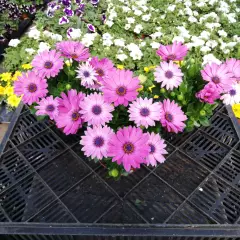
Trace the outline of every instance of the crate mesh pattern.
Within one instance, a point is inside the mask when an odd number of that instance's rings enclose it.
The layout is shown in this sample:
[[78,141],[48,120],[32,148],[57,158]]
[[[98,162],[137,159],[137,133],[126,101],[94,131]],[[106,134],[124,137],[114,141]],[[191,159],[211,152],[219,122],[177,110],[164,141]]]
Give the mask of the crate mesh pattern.
[[122,177],[118,182],[106,177],[106,169],[99,164],[84,157],[79,142],[82,132],[75,136],[66,136],[49,122],[38,122],[34,116],[25,107],[18,119],[5,146],[0,159],[0,222],[69,223],[124,224],[240,224],[240,144],[238,135],[224,107],[219,107],[212,118],[212,123],[210,127],[203,127],[192,132],[177,135],[166,133],[162,136],[166,139],[168,153],[166,162],[155,168],[145,166],[126,177]]

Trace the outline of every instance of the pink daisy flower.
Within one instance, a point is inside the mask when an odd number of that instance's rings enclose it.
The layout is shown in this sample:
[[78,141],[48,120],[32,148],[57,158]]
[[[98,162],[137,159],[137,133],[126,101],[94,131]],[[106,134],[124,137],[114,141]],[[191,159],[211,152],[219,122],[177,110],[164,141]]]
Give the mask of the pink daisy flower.
[[93,128],[88,127],[86,131],[85,132],[85,136],[82,136],[80,143],[82,145],[83,145],[82,151],[83,151],[85,156],[90,157],[93,159],[96,158],[100,160],[104,157],[104,158],[108,157],[109,141],[113,134],[113,132],[111,128],[106,126],[93,126]]
[[128,111],[130,114],[129,118],[132,122],[133,120],[137,126],[143,126],[147,128],[149,127],[147,126],[155,126],[155,121],[159,121],[161,109],[160,105],[158,102],[154,103],[152,98],[150,99],[144,98],[146,99],[140,98],[136,98],[138,99],[131,103]]
[[148,156],[147,155],[146,160],[148,167],[149,165],[156,166],[157,164],[157,162],[162,163],[165,161],[165,157],[162,155],[169,153],[165,150],[166,146],[166,145],[163,139],[162,140],[159,134],[149,133],[149,139],[148,144],[150,147],[150,152]]
[[44,79],[36,74],[35,72],[29,71],[25,73],[18,77],[18,80],[14,82],[14,93],[18,96],[22,96],[22,100],[25,104],[29,104],[30,105],[35,102],[38,102],[40,98],[42,98],[46,96],[48,92],[47,88],[48,86],[46,79]]
[[238,81],[240,81],[240,60],[238,60],[233,58],[231,59],[226,60],[226,64],[229,72],[232,73],[237,80]]
[[180,68],[175,64],[171,61],[169,63],[167,62],[161,62],[160,66],[156,68],[156,72],[154,72],[155,79],[157,82],[161,82],[161,88],[166,87],[167,90],[173,90],[173,88],[177,87],[181,84],[183,75]]
[[232,84],[234,83],[235,79],[233,73],[230,73],[226,64],[222,64],[218,65],[216,63],[212,63],[205,66],[203,70],[201,70],[201,74],[203,79],[210,82],[214,83],[219,91],[221,92],[230,90]]
[[84,99],[80,104],[80,106],[82,110],[80,112],[85,122],[88,122],[88,125],[103,125],[108,122],[112,120],[112,116],[111,112],[115,109],[114,108],[111,104],[104,102],[104,97],[100,94],[94,93],[84,98],[86,99]]
[[97,79],[100,83],[104,78],[108,77],[108,72],[113,70],[114,68],[114,66],[111,60],[107,59],[109,58],[98,59],[98,57],[93,57],[90,62],[90,63],[94,68],[97,74]]
[[94,68],[87,62],[87,63],[80,65],[79,66],[78,70],[76,70],[77,74],[77,78],[81,79],[81,85],[90,88],[92,86],[94,86],[97,80],[97,74]]
[[169,60],[176,61],[180,61],[184,59],[184,58],[187,54],[188,49],[186,45],[182,45],[182,43],[180,42],[176,42],[176,41],[171,45],[166,45],[168,46],[161,45],[157,51],[157,55],[161,56],[162,60],[169,61]]
[[107,78],[103,80],[103,87],[102,89],[104,96],[105,101],[110,103],[114,103],[115,106],[121,105],[127,106],[129,101],[131,101],[135,100],[138,94],[137,89],[140,88],[139,82],[140,83],[139,79],[137,77],[133,77],[133,73],[132,72],[128,70],[123,70],[115,69],[112,71],[110,71]]
[[44,98],[38,103],[39,105],[34,108],[37,109],[36,116],[48,115],[51,120],[55,120],[58,115],[58,100],[53,98],[53,96],[49,96],[49,97]]
[[63,56],[68,58],[73,59],[79,62],[82,61],[87,61],[90,56],[89,51],[89,49],[85,47],[82,43],[75,41],[63,41],[56,44],[57,50],[59,50],[62,54]]
[[162,109],[160,119],[160,121],[163,127],[166,127],[168,132],[173,132],[177,133],[178,132],[182,132],[185,127],[185,124],[182,122],[188,119],[187,118],[186,116],[179,106],[173,100],[171,103],[169,99],[165,99],[162,104],[161,102],[160,104]]
[[118,165],[123,164],[124,168],[126,171],[130,171],[131,167],[136,168],[140,168],[140,164],[146,162],[145,158],[149,155],[150,149],[148,142],[149,138],[148,134],[141,132],[143,131],[139,128],[128,126],[130,127],[125,127],[117,131],[117,133],[112,136],[109,142],[109,154],[108,152],[109,157],[112,157],[112,161],[117,163]]
[[64,63],[60,53],[59,53],[54,50],[50,51],[46,51],[42,52],[33,59],[32,64],[32,66],[35,68],[32,70],[35,70],[39,76],[44,77],[50,78],[51,77],[55,77],[59,73],[62,68],[63,70],[63,65]]
[[61,98],[58,99],[58,104],[59,104],[58,108],[59,114],[57,118],[55,119],[57,127],[59,128],[63,128],[63,131],[66,135],[73,134],[77,133],[78,129],[82,127],[83,120],[81,116],[80,109],[81,111],[80,105],[81,101],[83,101],[85,95],[81,93],[77,93],[77,91],[72,89],[73,90],[69,90],[67,94],[63,93],[61,93]]

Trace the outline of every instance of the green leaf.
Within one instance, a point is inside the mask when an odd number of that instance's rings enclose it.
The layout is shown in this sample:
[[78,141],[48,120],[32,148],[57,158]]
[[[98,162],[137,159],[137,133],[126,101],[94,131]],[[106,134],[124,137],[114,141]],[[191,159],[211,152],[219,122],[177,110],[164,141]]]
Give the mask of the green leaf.
[[210,120],[209,122],[208,118],[204,117],[206,118],[200,118],[199,120],[201,125],[206,126],[204,127],[210,126]]

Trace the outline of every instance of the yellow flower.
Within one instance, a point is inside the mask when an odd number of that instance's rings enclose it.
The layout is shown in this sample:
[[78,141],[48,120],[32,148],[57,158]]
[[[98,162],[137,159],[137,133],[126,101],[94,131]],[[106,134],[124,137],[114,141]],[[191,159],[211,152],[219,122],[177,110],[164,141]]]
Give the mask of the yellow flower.
[[148,88],[151,93],[152,91],[152,90],[155,86],[156,85],[152,85],[152,86]]
[[69,68],[71,65],[71,61],[70,60],[66,60],[65,63]]
[[145,88],[141,85],[140,84],[141,87],[136,90],[139,92],[140,92]]
[[19,79],[17,78],[23,74],[19,71],[16,71],[12,78],[13,81],[17,81],[15,80]]
[[6,81],[10,81],[12,78],[12,74],[10,72],[7,72],[0,74],[1,80]]
[[140,74],[138,78],[139,78],[141,84],[143,84],[147,79],[147,77],[145,75],[141,74]]
[[154,95],[154,99],[158,99],[160,97],[158,95]]
[[17,97],[16,95],[11,95],[13,96],[8,97],[7,102],[10,106],[15,107],[17,107],[19,104],[21,100],[21,97]]
[[4,87],[0,86],[0,95],[3,95],[4,93]]
[[240,103],[238,104],[234,104],[232,107],[232,109],[234,113],[237,118],[240,118]]
[[124,65],[117,65],[117,68],[121,70],[125,69],[124,68]]
[[26,70],[31,69],[32,69],[32,65],[28,63],[29,64],[24,64],[23,63],[22,68]]
[[144,71],[147,73],[151,70],[147,67],[144,67]]
[[13,87],[9,86],[8,86],[6,87],[5,88],[4,93],[5,95],[10,96],[14,94],[14,92]]
[[150,71],[151,70],[156,68],[156,66],[149,66]]

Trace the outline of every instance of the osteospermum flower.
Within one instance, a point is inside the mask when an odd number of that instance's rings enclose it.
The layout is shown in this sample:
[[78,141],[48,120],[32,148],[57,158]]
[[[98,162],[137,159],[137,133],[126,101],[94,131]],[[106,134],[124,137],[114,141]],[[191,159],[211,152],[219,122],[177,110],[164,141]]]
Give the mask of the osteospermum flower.
[[221,92],[230,90],[231,89],[231,85],[234,83],[235,79],[233,73],[230,73],[226,64],[222,64],[218,65],[214,63],[210,64],[212,65],[209,64],[205,66],[203,70],[201,70],[201,74],[203,79],[210,82],[214,83],[219,91]]
[[114,66],[111,60],[107,59],[109,58],[98,59],[98,57],[93,57],[90,62],[90,63],[94,68],[97,74],[97,79],[100,83],[104,78],[108,77],[108,73],[114,69]]
[[171,61],[169,63],[167,62],[161,62],[160,66],[156,68],[156,72],[154,72],[155,80],[158,82],[162,83],[161,85],[162,89],[164,87],[166,87],[167,90],[173,90],[173,88],[177,87],[181,84],[182,80],[183,73],[182,73],[180,68],[175,64]]
[[93,128],[88,127],[86,131],[84,132],[86,136],[82,136],[80,143],[82,145],[83,145],[82,151],[83,151],[85,156],[90,157],[93,159],[96,158],[100,160],[104,157],[108,157],[109,141],[113,134],[113,133],[112,129],[106,126],[93,126]]
[[131,167],[136,168],[140,168],[140,164],[146,162],[145,158],[147,157],[150,151],[150,148],[148,144],[149,137],[148,134],[141,132],[143,131],[139,128],[128,126],[130,127],[125,127],[117,131],[117,133],[112,136],[109,142],[109,154],[108,152],[109,157],[112,157],[112,162],[117,162],[118,165],[123,164],[124,167],[126,171],[130,171]]
[[229,72],[232,73],[237,80],[238,81],[240,81],[240,60],[239,60],[232,58],[233,59],[228,59],[226,62],[227,67]]
[[105,101],[111,103],[113,102],[115,106],[117,106],[121,104],[125,106],[127,106],[129,101],[131,101],[135,100],[138,94],[137,89],[141,88],[140,87],[139,83],[140,83],[139,79],[137,77],[133,77],[133,73],[131,71],[127,70],[121,70],[115,69],[112,71],[110,71],[107,78],[103,80],[103,87],[102,89]]
[[61,54],[57,52],[54,50],[50,51],[44,51],[42,52],[34,58],[32,62],[32,67],[33,65],[35,71],[37,72],[39,76],[48,78],[57,76],[60,71],[63,67],[64,62],[62,58],[61,59]]
[[231,105],[235,104],[240,103],[240,84],[236,83],[232,85],[230,90],[226,93],[221,96],[221,100],[223,100],[223,103],[227,105]]
[[35,72],[29,71],[25,73],[24,73],[20,76],[19,76],[17,81],[14,82],[14,93],[18,96],[22,96],[22,101],[25,103],[30,105],[35,102],[38,102],[40,98],[41,98],[45,97],[48,92],[47,88],[48,86],[46,79],[44,79],[36,74]]
[[180,61],[184,59],[184,58],[187,54],[188,49],[186,45],[182,45],[182,43],[180,42],[176,42],[176,41],[171,45],[166,45],[168,46],[161,45],[157,51],[157,55],[161,56],[162,60],[169,61],[169,60],[176,61]]
[[68,58],[73,59],[79,62],[82,61],[87,61],[90,56],[89,51],[89,49],[85,47],[82,43],[75,41],[63,41],[58,43],[57,42],[56,48],[57,46],[57,50],[61,51],[61,52],[63,56]]
[[88,87],[93,86],[95,83],[97,79],[97,74],[94,68],[87,62],[88,63],[83,64],[79,66],[77,72],[77,78],[81,79],[81,85]]
[[138,99],[131,103],[128,111],[130,114],[129,118],[132,122],[133,120],[137,126],[143,126],[147,128],[149,127],[147,126],[155,126],[155,121],[159,121],[161,110],[160,104],[158,102],[154,103],[153,104],[153,99],[149,99],[145,98],[146,99],[140,98],[136,98]]
[[174,133],[182,132],[185,127],[184,121],[188,119],[187,118],[186,116],[179,106],[173,100],[171,103],[169,99],[166,99],[162,102],[164,103],[160,103],[161,107],[161,112],[160,121],[163,127],[166,127],[168,132],[176,132]]
[[53,98],[53,96],[50,96],[42,99],[41,100],[35,108],[36,110],[37,108],[36,115],[39,116],[44,115],[48,115],[51,120],[55,120],[58,115],[58,100]]
[[169,153],[165,150],[166,146],[166,145],[163,139],[162,140],[159,134],[149,133],[149,139],[148,144],[150,147],[150,152],[148,156],[146,157],[146,161],[147,165],[157,166],[157,162],[162,163],[165,161],[165,157],[162,155]]
[[63,132],[67,135],[72,134],[76,134],[79,128],[82,127],[83,120],[81,116],[80,109],[81,111],[80,105],[81,101],[83,101],[85,95],[81,93],[77,93],[77,91],[72,89],[73,90],[69,90],[67,94],[63,93],[61,93],[61,98],[58,99],[58,104],[59,104],[58,108],[59,114],[57,118],[55,119],[57,127],[59,128],[63,128]]
[[111,112],[115,109],[114,108],[111,104],[104,102],[104,97],[100,94],[94,93],[84,98],[86,99],[84,99],[80,104],[80,106],[82,110],[80,112],[85,122],[88,122],[88,125],[103,125],[108,122],[112,120],[112,116]]

